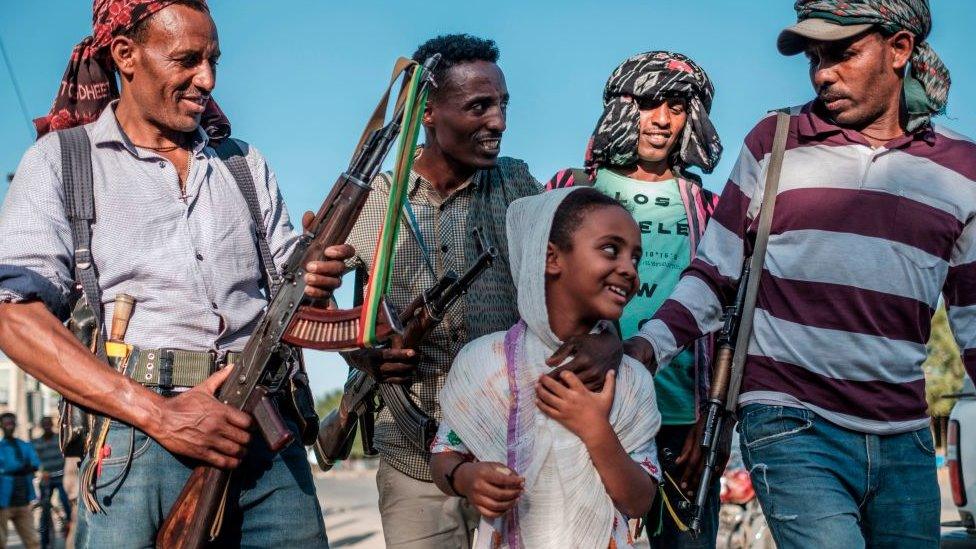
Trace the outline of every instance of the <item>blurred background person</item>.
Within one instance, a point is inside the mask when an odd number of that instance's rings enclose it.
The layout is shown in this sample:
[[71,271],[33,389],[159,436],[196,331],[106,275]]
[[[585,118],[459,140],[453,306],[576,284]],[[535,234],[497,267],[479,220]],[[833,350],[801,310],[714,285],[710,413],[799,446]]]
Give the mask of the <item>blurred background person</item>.
[[[64,486],[64,476],[65,460],[60,448],[59,440],[54,431],[54,423],[52,417],[42,417],[39,424],[42,431],[41,436],[32,440],[32,444],[40,462],[40,497],[42,514],[38,528],[42,547],[50,547],[52,542],[53,524],[52,506],[53,496],[56,492],[65,517],[71,517],[71,504]],[[67,528],[65,523],[65,533]]]
[[0,549],[6,548],[8,521],[12,521],[26,549],[39,549],[38,535],[33,522],[30,503],[36,498],[33,483],[34,472],[38,470],[40,463],[32,445],[25,441],[15,438],[14,433],[17,426],[17,419],[14,413],[0,413],[0,426],[3,432],[3,438],[0,442]]

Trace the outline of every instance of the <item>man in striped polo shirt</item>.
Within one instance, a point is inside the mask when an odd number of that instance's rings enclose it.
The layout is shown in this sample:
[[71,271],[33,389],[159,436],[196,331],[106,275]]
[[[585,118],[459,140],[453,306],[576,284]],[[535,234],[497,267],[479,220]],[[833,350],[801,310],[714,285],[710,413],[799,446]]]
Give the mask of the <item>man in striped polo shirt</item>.
[[[789,135],[739,402],[741,449],[778,547],[937,547],[940,503],[922,370],[931,319],[942,293],[969,376],[976,376],[976,143],[931,123],[930,117],[944,110],[949,86],[948,72],[925,40],[931,25],[928,4],[921,0],[797,1],[798,23],[780,33],[778,48],[784,54],[806,53],[817,99],[791,111]],[[751,253],[776,118],[768,115],[748,134],[740,157],[692,263],[670,297],[636,337],[627,342],[628,351],[649,365],[664,364],[697,338],[719,329],[722,306],[733,300],[745,253]]]
[[[41,417],[39,425],[42,430],[41,436],[31,441],[40,461],[40,495],[42,515],[38,530],[41,537],[41,546],[46,547],[51,547],[54,526],[52,516],[52,505],[55,493],[59,496],[62,509],[68,518],[72,516],[70,499],[64,485],[65,458],[61,451],[58,436],[54,431],[53,417]],[[67,534],[67,524],[65,524],[65,534]]]

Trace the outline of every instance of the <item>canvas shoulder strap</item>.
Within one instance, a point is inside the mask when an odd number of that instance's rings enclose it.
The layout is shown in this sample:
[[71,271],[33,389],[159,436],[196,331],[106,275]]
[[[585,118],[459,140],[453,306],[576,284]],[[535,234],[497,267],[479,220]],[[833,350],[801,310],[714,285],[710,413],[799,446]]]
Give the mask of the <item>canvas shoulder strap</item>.
[[[80,126],[57,132],[61,147],[62,176],[65,198],[65,208],[72,234],[75,280],[80,285],[94,317],[99,334],[104,325],[102,320],[101,292],[97,282],[97,274],[91,252],[91,226],[95,217],[94,210],[93,181],[90,140],[84,127]],[[95,352],[100,359],[106,359],[104,343],[99,335]]]
[[267,229],[263,219],[252,174],[240,147],[233,139],[229,138],[222,141],[215,149],[219,157],[224,163],[234,178],[244,198],[256,229],[257,245],[262,266],[270,296],[274,295],[280,287],[282,281],[274,262],[267,239]]
[[762,203],[759,215],[759,224],[750,262],[750,275],[747,283],[742,312],[732,361],[729,391],[726,403],[728,411],[734,411],[738,403],[738,396],[750,339],[751,339],[759,282],[761,278],[772,221],[791,117],[788,112],[778,111],[774,138],[766,173]]

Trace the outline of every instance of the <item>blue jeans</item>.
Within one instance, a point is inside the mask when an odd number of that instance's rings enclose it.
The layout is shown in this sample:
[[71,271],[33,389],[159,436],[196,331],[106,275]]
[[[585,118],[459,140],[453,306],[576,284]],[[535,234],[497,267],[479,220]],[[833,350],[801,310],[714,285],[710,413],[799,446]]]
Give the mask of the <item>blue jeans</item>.
[[53,522],[51,505],[53,501],[53,495],[57,493],[66,516],[70,521],[71,513],[71,504],[66,491],[64,487],[62,477],[40,482],[41,518],[38,529],[41,541],[41,546],[46,548],[51,546],[55,526]]
[[755,491],[779,549],[814,547],[848,549],[864,547],[907,548],[938,548],[940,533],[940,494],[936,476],[934,443],[928,428],[892,435],[870,435],[845,429],[831,423],[807,409],[759,404],[750,404],[741,409],[740,437],[743,459],[750,472]]
[[[174,455],[143,433],[120,423],[112,422],[107,441],[112,455],[103,461],[96,496],[105,513],[93,514],[79,501],[79,522],[83,522],[76,541],[78,548],[154,548],[157,530],[191,474],[194,463]],[[298,439],[278,454],[272,454],[261,437],[255,433],[243,464],[233,473],[228,493],[228,506],[220,536],[214,544],[218,547],[328,547],[324,523],[305,451]],[[126,469],[126,457],[131,441],[133,448],[133,459]],[[295,426],[289,423],[289,427],[295,433]],[[82,471],[88,464],[83,462]]]

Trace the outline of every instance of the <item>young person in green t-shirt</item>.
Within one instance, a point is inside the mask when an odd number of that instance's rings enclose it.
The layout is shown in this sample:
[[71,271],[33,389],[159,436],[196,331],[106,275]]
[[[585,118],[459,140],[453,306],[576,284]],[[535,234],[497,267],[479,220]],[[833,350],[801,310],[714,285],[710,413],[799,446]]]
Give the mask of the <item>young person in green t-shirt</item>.
[[[588,147],[584,169],[560,170],[547,184],[548,189],[579,185],[590,185],[617,199],[629,209],[640,227],[644,253],[638,268],[641,284],[619,321],[620,335],[625,339],[635,335],[644,322],[651,318],[671,292],[695,254],[697,245],[718,198],[702,187],[700,178],[686,170],[693,165],[710,174],[723,151],[717,134],[708,117],[714,89],[705,72],[689,58],[677,53],[657,51],[632,56],[612,72],[604,91],[604,109]],[[671,499],[692,498],[704,463],[700,447],[700,412],[706,392],[710,370],[711,341],[703,338],[656,373],[655,384],[662,425],[657,440],[661,461],[673,481],[670,492],[665,485],[662,496]],[[717,477],[708,499],[702,533],[696,540],[682,529],[686,517],[668,512],[669,504],[659,505],[659,515],[650,517],[649,531],[653,547],[715,547],[717,533],[719,484]],[[669,501],[671,508],[677,509],[677,501]]]

